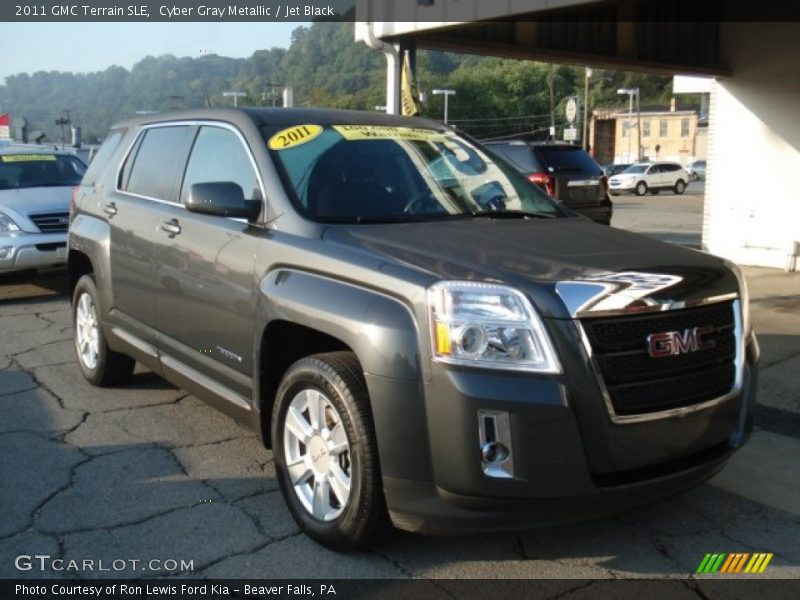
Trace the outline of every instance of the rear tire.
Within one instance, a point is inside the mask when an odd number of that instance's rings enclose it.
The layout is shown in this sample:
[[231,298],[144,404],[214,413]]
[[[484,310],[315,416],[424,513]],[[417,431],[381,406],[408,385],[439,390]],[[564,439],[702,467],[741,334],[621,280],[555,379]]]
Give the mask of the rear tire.
[[366,547],[376,534],[384,529],[388,521],[379,468],[378,454],[367,391],[360,365],[352,352],[333,352],[310,356],[297,361],[287,371],[278,388],[272,416],[272,445],[277,476],[284,498],[295,521],[307,535],[326,547],[337,550],[354,550]]
[[75,347],[79,365],[85,379],[95,386],[111,386],[126,380],[132,375],[136,362],[128,356],[114,351],[109,348],[104,336],[100,319],[102,312],[99,307],[97,288],[92,275],[83,275],[77,282],[73,295],[72,310]]
[[647,184],[643,181],[639,181],[641,182],[638,182],[635,188],[635,194],[638,196],[643,196],[648,192],[648,188]]
[[684,193],[686,188],[686,184],[683,180],[679,180],[675,183],[674,190],[675,194],[676,194],[680,195]]

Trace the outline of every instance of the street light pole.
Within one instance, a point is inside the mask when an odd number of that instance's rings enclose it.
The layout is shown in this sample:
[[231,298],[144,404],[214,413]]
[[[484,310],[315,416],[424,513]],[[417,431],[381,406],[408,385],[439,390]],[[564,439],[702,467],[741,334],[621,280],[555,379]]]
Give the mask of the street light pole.
[[224,97],[234,97],[234,108],[238,108],[238,98],[247,96],[244,92],[233,91],[227,91],[222,93]]
[[624,88],[616,90],[619,95],[627,94],[629,97],[628,126],[628,149],[626,158],[626,162],[631,162],[630,157],[631,159],[632,128],[633,112],[633,98],[635,94],[637,98],[637,107],[638,105],[638,100],[639,88]]
[[588,143],[588,106],[589,86],[590,78],[592,75],[592,71],[590,67],[585,67],[585,82],[583,114],[583,129],[582,134],[583,148],[587,151],[589,150]]
[[448,124],[448,100],[449,96],[456,94],[456,91],[451,89],[435,89],[431,92],[435,95],[444,95],[444,124]]

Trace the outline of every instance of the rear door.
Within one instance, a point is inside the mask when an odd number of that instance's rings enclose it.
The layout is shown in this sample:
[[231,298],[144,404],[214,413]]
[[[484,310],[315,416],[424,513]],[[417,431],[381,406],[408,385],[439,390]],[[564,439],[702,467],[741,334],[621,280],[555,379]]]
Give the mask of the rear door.
[[110,227],[110,254],[113,306],[108,319],[123,326],[128,331],[153,344],[156,340],[154,239],[157,220],[157,207],[176,199],[180,165],[186,158],[195,128],[185,126],[155,127],[143,130],[137,138],[123,163],[116,184],[116,190],[105,193],[102,207]]
[[[249,150],[243,137],[233,127],[223,124],[205,124],[200,126],[190,154],[181,185],[178,203],[160,205],[155,250],[155,289],[157,326],[161,334],[162,363],[165,369],[178,369],[180,375],[189,376],[183,366],[206,375],[235,393],[240,398],[250,397],[250,379],[253,373],[254,312],[255,308],[253,271],[259,230],[243,220],[196,213],[185,210],[184,205],[192,184],[210,182],[233,182],[241,187],[246,198],[263,200],[263,191]],[[223,394],[228,399],[238,403],[236,396]]]

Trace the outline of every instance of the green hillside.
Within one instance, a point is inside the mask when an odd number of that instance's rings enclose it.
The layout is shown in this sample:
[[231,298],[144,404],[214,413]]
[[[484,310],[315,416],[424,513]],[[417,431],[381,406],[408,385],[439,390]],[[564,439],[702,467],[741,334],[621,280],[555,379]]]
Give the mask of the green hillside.
[[[111,123],[141,111],[163,111],[175,107],[221,106],[232,103],[221,94],[228,89],[247,92],[240,105],[271,105],[280,92],[269,84],[279,83],[293,86],[296,106],[335,107],[371,110],[384,103],[385,60],[379,53],[353,41],[353,23],[318,22],[309,27],[298,27],[293,33],[290,47],[259,50],[245,60],[213,55],[195,58],[171,56],[145,57],[129,70],[115,66],[95,73],[43,72],[10,76],[0,88],[0,111],[27,118],[31,128],[45,131],[51,141],[60,138],[55,122],[68,109],[71,121],[82,126],[85,140],[102,139]],[[450,121],[480,138],[505,135],[547,127],[550,122],[549,65],[539,63],[421,51],[418,56],[419,89],[428,92],[423,115],[442,118],[442,97],[429,94],[436,86],[458,90],[450,102]],[[617,87],[640,86],[643,104],[667,103],[671,87],[670,77],[595,70],[591,82],[590,107],[622,105],[616,93]],[[564,65],[553,68],[557,120],[560,124],[564,97],[575,94],[583,97],[584,68]]]

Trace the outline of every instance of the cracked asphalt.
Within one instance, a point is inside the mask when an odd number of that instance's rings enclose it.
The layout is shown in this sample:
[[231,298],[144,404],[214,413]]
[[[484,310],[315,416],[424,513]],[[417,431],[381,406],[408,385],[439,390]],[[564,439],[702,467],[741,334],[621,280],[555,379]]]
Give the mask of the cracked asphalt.
[[[598,579],[675,577],[675,597],[704,597],[709,576],[690,577],[706,552],[773,552],[775,556],[763,577],[800,577],[800,385],[800,275],[764,269],[746,269],[751,288],[754,321],[763,350],[758,425],[748,445],[734,457],[724,471],[705,485],[656,505],[602,520],[512,534],[433,538],[396,532],[362,554],[334,554],[301,535],[283,504],[274,475],[272,457],[251,432],[141,367],[128,385],[102,390],[84,383],[74,357],[68,302],[63,292],[63,273],[41,275],[32,281],[0,281],[0,569],[1,578],[194,576],[205,578],[551,578]],[[192,560],[194,572],[162,573],[132,568],[111,572],[17,571],[14,561],[21,554],[76,560]],[[565,583],[561,598],[590,597],[606,583]]]

